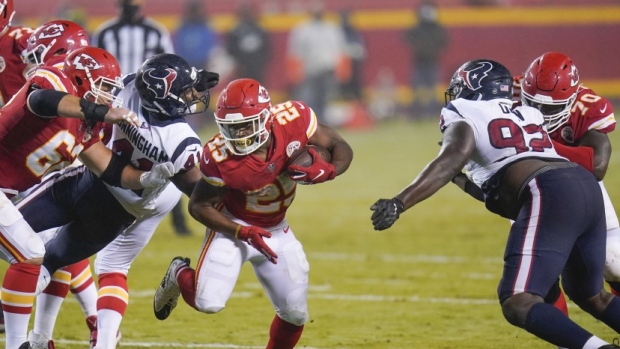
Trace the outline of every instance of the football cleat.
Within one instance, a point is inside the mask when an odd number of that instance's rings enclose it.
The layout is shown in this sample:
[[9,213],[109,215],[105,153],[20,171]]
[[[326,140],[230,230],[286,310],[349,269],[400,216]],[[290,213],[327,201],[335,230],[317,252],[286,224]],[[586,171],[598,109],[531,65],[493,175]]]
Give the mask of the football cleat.
[[39,334],[35,333],[34,331],[30,331],[28,335],[28,342],[24,343],[20,347],[20,349],[24,349],[27,343],[31,349],[55,349],[54,343],[51,339]]
[[172,260],[168,269],[154,295],[153,306],[155,317],[160,320],[165,320],[176,306],[181,292],[176,277],[177,270],[182,266],[189,266],[190,262],[189,258],[177,256]]
[[[86,324],[90,331],[90,348],[92,349],[96,347],[97,341],[97,333],[98,335],[97,326],[97,315],[91,315],[86,318]],[[122,335],[119,329],[115,341],[115,346],[116,348],[119,344],[122,338]]]

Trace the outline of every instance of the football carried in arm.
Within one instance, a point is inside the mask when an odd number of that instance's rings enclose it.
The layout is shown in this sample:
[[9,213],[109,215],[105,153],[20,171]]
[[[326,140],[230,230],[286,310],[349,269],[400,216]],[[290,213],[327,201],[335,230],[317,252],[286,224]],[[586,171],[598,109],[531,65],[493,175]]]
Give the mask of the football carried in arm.
[[317,152],[325,161],[330,162],[331,160],[331,154],[329,150],[323,147],[315,145],[306,145],[308,146],[299,149],[292,154],[288,160],[287,167],[291,165],[295,165],[303,167],[308,167],[313,164],[313,160],[312,155],[308,151],[309,148],[314,148]]

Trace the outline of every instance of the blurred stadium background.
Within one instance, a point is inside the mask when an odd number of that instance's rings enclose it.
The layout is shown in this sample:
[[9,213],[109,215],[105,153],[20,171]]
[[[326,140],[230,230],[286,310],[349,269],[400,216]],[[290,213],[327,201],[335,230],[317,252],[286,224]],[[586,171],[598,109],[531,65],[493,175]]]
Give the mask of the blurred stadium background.
[[[508,324],[501,315],[495,293],[501,267],[508,222],[485,211],[484,207],[450,185],[406,214],[391,230],[380,233],[372,231],[369,206],[378,198],[392,196],[412,179],[437,152],[440,135],[435,120],[411,121],[402,115],[396,115],[365,129],[345,128],[341,130],[356,152],[350,171],[331,183],[300,188],[288,218],[293,229],[303,243],[311,265],[310,318],[298,347],[310,349],[513,348],[534,349],[553,348],[531,335]],[[504,63],[515,75],[525,70],[532,59],[549,50],[561,51],[572,57],[579,69],[582,82],[612,100],[620,101],[620,65],[616,48],[620,34],[620,3],[616,0],[437,0],[440,20],[449,30],[450,45],[442,56],[439,96],[458,65],[467,60],[484,56]],[[227,308],[221,314],[206,316],[181,303],[167,321],[157,321],[151,312],[152,295],[172,257],[182,255],[195,259],[202,240],[200,233],[183,239],[175,235],[166,220],[134,265],[129,276],[130,304],[121,328],[124,348],[264,348],[273,311],[250,267],[246,266]],[[398,101],[404,105],[412,98],[409,84],[411,52],[401,43],[402,31],[414,23],[419,0],[325,0],[329,16],[336,21],[339,10],[351,10],[353,23],[364,35],[369,50],[362,77],[367,97],[372,95],[380,71],[385,67],[393,73]],[[287,35],[291,27],[305,17],[302,0],[261,0],[261,23],[270,33],[274,52],[265,84],[277,99],[286,98],[287,84],[282,68]],[[91,33],[100,23],[116,15],[116,0],[15,0],[18,20],[33,27],[62,15],[81,20]],[[55,334],[58,348],[86,348],[89,335],[77,303],[70,297],[58,321]],[[148,0],[144,13],[164,23],[172,33],[178,27],[184,1]],[[204,1],[211,26],[223,36],[234,24],[237,1]],[[614,152],[605,182],[614,203],[620,202],[620,152]],[[609,342],[617,335],[570,304],[570,316]],[[208,139],[216,130],[210,125],[200,131],[201,139]],[[614,148],[620,149],[618,130],[610,135]],[[193,232],[203,231],[197,223],[191,221]]]
[[[443,90],[453,72],[465,61],[482,57],[494,59],[506,65],[513,74],[521,74],[534,58],[547,51],[559,51],[568,54],[579,68],[582,82],[608,98],[620,99],[620,62],[614,47],[620,37],[620,3],[616,0],[436,0],[438,19],[448,30],[450,43],[441,57],[439,94],[443,97]],[[350,11],[352,24],[363,34],[367,46],[368,56],[363,68],[363,83],[367,97],[371,95],[382,71],[388,71],[394,78],[400,103],[406,103],[412,98],[409,86],[411,73],[410,50],[402,41],[402,32],[417,21],[415,10],[423,0],[332,0],[323,2],[328,16],[337,22],[339,11]],[[310,1],[292,0],[268,0],[256,2],[261,25],[269,31],[273,49],[265,84],[275,94],[286,91],[285,56],[286,42],[289,30],[307,16],[305,7]],[[34,27],[48,20],[62,17],[79,21],[92,33],[102,22],[117,15],[116,0],[97,1],[93,0],[20,0],[16,2],[17,20]],[[235,25],[235,10],[243,0],[203,0],[203,6],[210,26],[222,36]],[[164,24],[173,33],[179,25],[184,7],[184,0],[148,0],[142,12]],[[223,62],[219,67],[227,66]]]

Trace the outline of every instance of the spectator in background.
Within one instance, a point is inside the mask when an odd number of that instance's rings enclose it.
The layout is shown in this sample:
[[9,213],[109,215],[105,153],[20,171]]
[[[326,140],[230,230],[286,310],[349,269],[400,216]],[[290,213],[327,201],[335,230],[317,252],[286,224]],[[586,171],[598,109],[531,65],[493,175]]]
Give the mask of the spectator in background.
[[118,0],[119,17],[110,20],[102,24],[95,32],[92,41],[93,45],[104,49],[116,57],[120,65],[123,74],[135,73],[145,60],[156,54],[165,53],[174,53],[173,45],[168,31],[163,25],[145,16],[140,12],[147,0]]
[[206,69],[212,49],[218,45],[218,36],[208,24],[208,17],[204,14],[203,9],[202,2],[198,0],[188,0],[185,5],[185,12],[181,24],[178,28],[173,38],[173,42],[176,53],[185,59],[190,65],[200,69]]
[[[209,25],[208,17],[203,10],[203,2],[199,0],[187,0],[185,3],[185,11],[180,25],[177,29],[173,36],[173,43],[176,54],[184,58],[190,65],[199,69],[207,69],[212,55],[219,43],[219,39],[217,34]],[[212,119],[212,111],[206,110],[204,112],[187,116],[185,119],[196,132],[204,127],[206,121]]]
[[364,39],[361,33],[351,24],[349,11],[345,11],[340,14],[341,26],[345,36],[345,54],[349,57],[350,67],[350,73],[348,74],[348,79],[343,80],[340,87],[341,96],[345,99],[358,101],[362,99],[363,86],[362,79],[362,71],[363,63],[366,57],[366,47]]
[[258,21],[259,15],[259,11],[254,2],[248,1],[244,1],[239,5],[237,13],[238,19],[238,24],[226,35],[226,49],[229,54],[235,61],[235,67],[234,78],[250,78],[262,82],[265,75],[267,65],[270,55],[270,39],[268,34],[261,26]]
[[420,118],[434,116],[440,111],[441,105],[435,92],[439,75],[439,70],[440,56],[448,44],[448,37],[446,29],[437,21],[437,13],[435,5],[432,1],[424,1],[417,12],[418,22],[415,26],[405,31],[404,36],[404,42],[412,48],[412,70],[413,74],[412,78],[413,98],[411,109],[411,117]]
[[[145,60],[156,54],[165,53],[175,53],[169,31],[161,24],[145,16],[140,12],[147,0],[118,0],[119,17],[110,20],[102,24],[93,35],[92,45],[105,49],[116,57],[121,67],[122,74],[136,73]],[[185,208],[180,200],[171,212],[173,226],[177,235],[183,236],[192,235],[186,224]]]
[[316,113],[321,123],[332,125],[327,114],[327,107],[331,99],[338,95],[337,74],[341,73],[340,69],[347,65],[342,62],[347,59],[345,48],[345,36],[340,26],[325,19],[323,3],[316,1],[309,6],[312,16],[310,20],[302,22],[294,27],[289,34],[287,54],[287,65],[289,81],[293,90],[291,99],[298,100],[304,100]]

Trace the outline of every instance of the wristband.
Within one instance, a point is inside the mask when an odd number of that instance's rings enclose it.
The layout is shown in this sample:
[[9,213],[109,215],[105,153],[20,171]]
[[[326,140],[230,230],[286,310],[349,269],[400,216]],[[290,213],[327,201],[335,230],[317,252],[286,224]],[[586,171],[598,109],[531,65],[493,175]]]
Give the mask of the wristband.
[[235,236],[236,239],[238,239],[238,235],[242,227],[241,225],[237,225],[234,236]]
[[85,120],[89,121],[102,122],[104,121],[105,116],[108,112],[110,108],[108,106],[95,103],[89,101],[83,98],[81,98],[79,103],[81,108],[81,110],[84,115]]

